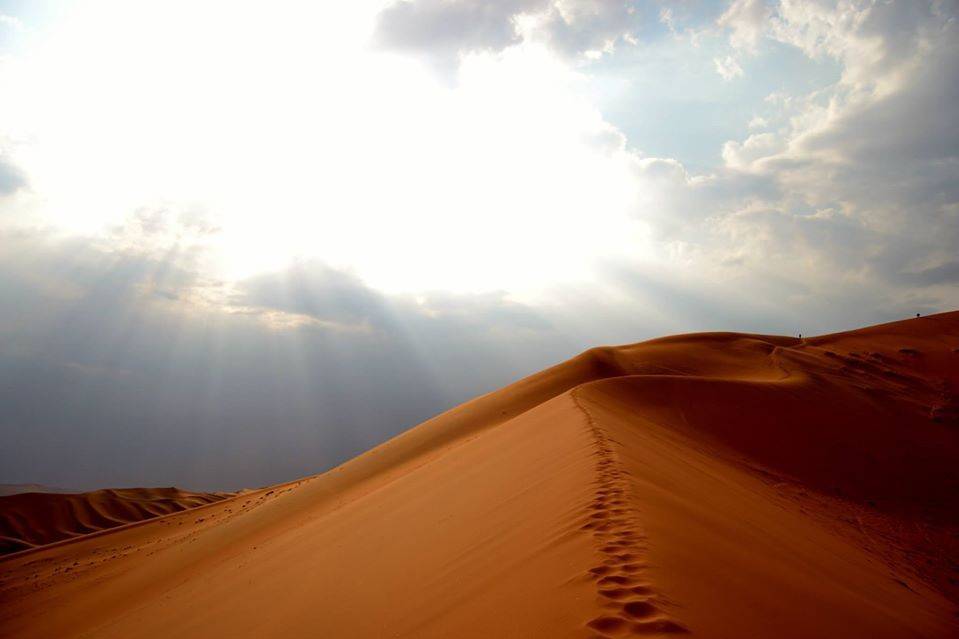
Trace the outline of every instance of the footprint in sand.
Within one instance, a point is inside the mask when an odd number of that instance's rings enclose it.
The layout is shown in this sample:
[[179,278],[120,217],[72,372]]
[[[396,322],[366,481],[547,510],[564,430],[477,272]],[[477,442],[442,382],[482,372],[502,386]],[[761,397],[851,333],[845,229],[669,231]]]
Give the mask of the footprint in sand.
[[586,507],[587,517],[580,530],[590,531],[595,541],[597,551],[605,557],[600,565],[590,568],[587,572],[588,577],[596,582],[597,595],[607,602],[602,605],[610,611],[586,622],[586,626],[601,638],[683,633],[688,632],[682,625],[668,618],[656,604],[654,591],[639,578],[646,565],[638,552],[644,548],[646,537],[637,530],[638,526],[626,504],[627,485],[624,476],[629,474],[617,466],[617,458],[607,443],[611,440],[602,433],[584,408],[598,449],[595,454],[600,458],[596,465],[597,480],[593,499]]

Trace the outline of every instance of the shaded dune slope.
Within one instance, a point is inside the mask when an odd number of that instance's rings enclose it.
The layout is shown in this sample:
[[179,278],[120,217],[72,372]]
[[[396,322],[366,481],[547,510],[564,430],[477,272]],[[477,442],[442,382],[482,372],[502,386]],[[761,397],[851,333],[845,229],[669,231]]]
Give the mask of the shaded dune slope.
[[0,496],[6,496],[31,492],[48,493],[67,493],[76,491],[56,487],[52,487],[38,484],[0,484]]
[[0,554],[15,552],[64,540],[216,502],[228,497],[230,493],[197,493],[170,487],[160,488],[107,489],[83,493],[68,494],[29,492],[0,497]]
[[956,637],[959,629],[959,313],[949,313],[809,339],[721,333],[676,336],[628,346],[596,349],[442,414],[329,472],[90,538],[12,555],[0,563],[0,636],[34,637],[283,636],[379,637],[601,637],[694,635],[704,637]]

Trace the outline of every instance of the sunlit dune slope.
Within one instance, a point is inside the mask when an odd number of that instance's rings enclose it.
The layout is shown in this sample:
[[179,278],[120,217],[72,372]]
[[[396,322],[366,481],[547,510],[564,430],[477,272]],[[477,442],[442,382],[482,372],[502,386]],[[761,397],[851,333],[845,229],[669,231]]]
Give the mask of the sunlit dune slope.
[[445,413],[325,474],[235,497],[104,534],[11,555],[0,563],[0,635],[7,637],[621,637],[632,636],[905,638],[959,636],[959,407],[959,313],[949,313],[810,339],[722,333],[677,336],[624,347],[596,349]]
[[0,497],[0,554],[14,552],[161,516],[215,502],[227,497],[230,493],[198,493],[171,488],[158,488],[105,489],[86,493],[64,494],[28,492]]

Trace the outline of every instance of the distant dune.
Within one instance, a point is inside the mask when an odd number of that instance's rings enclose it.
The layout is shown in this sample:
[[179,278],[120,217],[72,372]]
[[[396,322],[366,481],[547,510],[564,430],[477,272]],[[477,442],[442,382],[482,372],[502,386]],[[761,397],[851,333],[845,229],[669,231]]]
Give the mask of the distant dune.
[[0,497],[30,492],[53,493],[60,493],[77,492],[73,490],[36,484],[0,484]]
[[158,488],[108,489],[76,494],[25,492],[0,497],[0,554],[10,553],[173,513],[218,501],[231,495],[227,493],[195,493],[171,487]]
[[[959,627],[959,313],[948,313],[815,338],[716,333],[676,336],[623,347],[597,349],[453,409],[322,475],[241,495],[130,527],[11,555],[0,561],[0,637],[431,637],[522,638],[664,636],[777,639],[958,637]],[[33,521],[63,520],[37,503]]]

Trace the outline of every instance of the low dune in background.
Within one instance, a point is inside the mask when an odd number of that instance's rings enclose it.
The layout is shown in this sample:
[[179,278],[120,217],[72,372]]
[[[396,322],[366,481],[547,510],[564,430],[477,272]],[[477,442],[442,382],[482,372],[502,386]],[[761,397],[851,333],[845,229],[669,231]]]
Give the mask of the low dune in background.
[[47,486],[39,484],[0,484],[0,497],[25,493],[29,492],[48,493],[63,493],[78,492],[72,490],[56,487]]
[[595,637],[662,636],[814,638],[959,637],[959,360],[959,313],[949,313],[810,339],[722,333],[676,336],[623,347],[597,349],[453,409],[322,475],[224,499],[209,505],[76,540],[13,554],[0,561],[0,636],[7,637]]
[[107,489],[84,493],[64,493],[23,492],[0,497],[0,554],[15,552],[162,516],[218,501],[233,495],[229,493],[197,493],[171,488],[158,488]]

